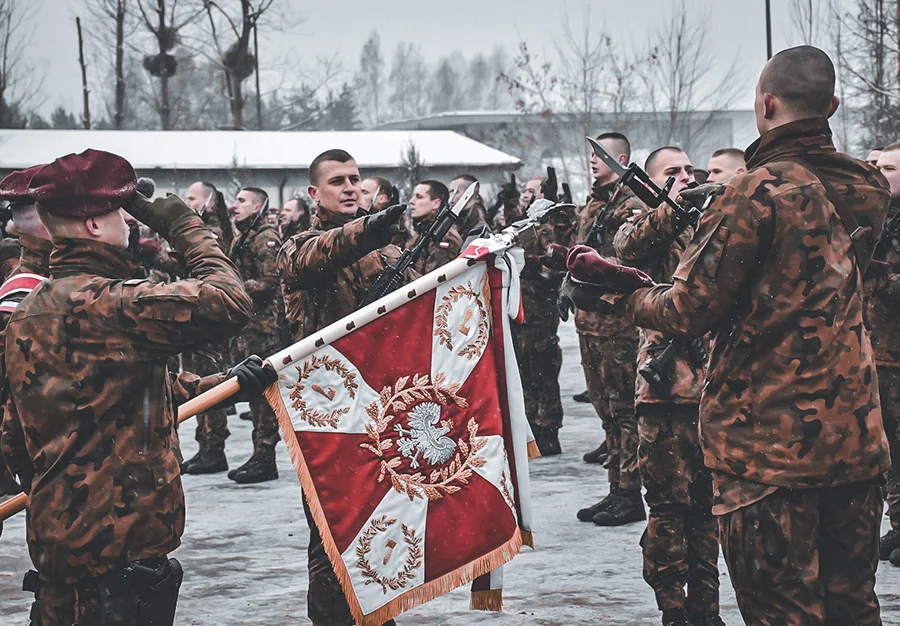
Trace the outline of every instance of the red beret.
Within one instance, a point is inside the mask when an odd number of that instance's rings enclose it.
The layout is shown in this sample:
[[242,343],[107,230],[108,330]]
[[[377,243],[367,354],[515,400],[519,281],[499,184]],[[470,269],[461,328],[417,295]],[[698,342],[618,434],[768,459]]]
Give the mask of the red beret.
[[120,156],[107,152],[88,149],[82,153],[66,155],[38,169],[31,178],[29,194],[42,208],[56,216],[85,218],[107,214],[118,209],[135,194],[137,182],[136,174],[130,163]]
[[14,171],[0,181],[0,199],[6,200],[12,203],[33,202],[29,192],[30,185],[33,175],[45,165],[41,164],[22,170]]

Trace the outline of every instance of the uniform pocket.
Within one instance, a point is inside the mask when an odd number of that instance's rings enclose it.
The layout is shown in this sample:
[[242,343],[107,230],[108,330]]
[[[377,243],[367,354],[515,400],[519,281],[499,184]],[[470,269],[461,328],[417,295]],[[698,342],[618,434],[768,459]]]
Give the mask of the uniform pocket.
[[674,279],[686,282],[690,285],[697,277],[696,271],[702,271],[707,279],[715,279],[729,234],[729,229],[721,224],[724,219],[724,213],[717,213],[702,225],[686,250],[678,267],[673,276]]

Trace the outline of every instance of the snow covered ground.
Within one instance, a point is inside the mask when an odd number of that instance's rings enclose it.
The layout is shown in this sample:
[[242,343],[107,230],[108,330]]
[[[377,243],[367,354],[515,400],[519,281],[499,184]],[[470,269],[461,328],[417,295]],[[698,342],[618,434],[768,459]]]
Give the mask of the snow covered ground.
[[[624,626],[660,623],[651,589],[642,581],[639,541],[644,525],[639,523],[619,528],[600,528],[576,521],[576,509],[593,502],[608,491],[604,473],[580,460],[583,453],[599,444],[602,431],[590,405],[573,403],[572,395],[585,389],[574,328],[570,322],[560,332],[565,357],[561,382],[566,415],[561,437],[563,456],[532,461],[531,468],[536,515],[536,552],[526,548],[506,569],[504,613],[494,614],[468,611],[469,590],[465,587],[402,615],[397,620],[401,626],[433,624],[501,626],[582,624]],[[184,477],[188,515],[183,544],[176,554],[185,567],[185,580],[179,602],[177,624],[254,625],[306,624],[306,555],[307,529],[301,505],[299,484],[283,445],[278,449],[280,480],[253,486],[238,486],[222,475]],[[26,624],[30,595],[20,591],[22,575],[30,566],[24,541],[24,515],[7,522],[0,543],[0,625]],[[900,625],[900,570],[884,562],[879,571],[878,588],[885,624]],[[242,463],[250,455],[250,423],[233,417],[227,451],[232,468]],[[722,615],[729,626],[742,623],[724,565],[720,562]],[[192,421],[182,426],[183,451],[188,458],[196,452]]]

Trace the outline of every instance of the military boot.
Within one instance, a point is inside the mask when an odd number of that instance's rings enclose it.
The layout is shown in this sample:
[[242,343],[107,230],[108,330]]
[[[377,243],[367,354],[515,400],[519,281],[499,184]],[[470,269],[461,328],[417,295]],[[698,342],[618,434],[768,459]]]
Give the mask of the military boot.
[[678,608],[676,609],[664,610],[662,616],[662,622],[663,626],[695,626],[689,620],[686,612],[684,608]]
[[585,522],[590,522],[599,512],[607,510],[614,503],[618,496],[618,487],[612,486],[609,493],[605,497],[595,504],[585,508],[580,509],[577,513],[577,520]]
[[561,454],[561,448],[558,437],[558,427],[552,426],[546,426],[539,428],[540,436],[536,435],[538,446],[542,457],[547,457]]
[[182,465],[182,473],[189,474],[209,474],[221,472],[228,470],[228,464],[224,451],[214,451],[208,450],[197,452],[199,453]]
[[589,393],[586,389],[585,391],[580,393],[573,396],[573,401],[581,403],[591,403]]
[[641,497],[640,489],[632,490],[619,490],[619,496],[607,509],[596,514],[592,520],[595,525],[602,526],[619,526],[638,521],[646,520],[646,515]]
[[235,475],[240,471],[244,471],[257,462],[258,453],[254,452],[252,456],[243,464],[239,467],[229,471],[227,475],[228,478],[234,480]]
[[608,447],[605,440],[599,447],[583,455],[583,461],[590,464],[604,464],[608,458]]
[[252,421],[252,416],[250,411],[247,411],[240,413],[239,418],[242,420],[248,421]]
[[880,560],[889,560],[891,553],[900,547],[900,531],[891,528],[885,535],[881,537],[880,544]]
[[255,455],[255,460],[251,460],[246,468],[238,470],[231,479],[239,484],[245,484],[258,483],[278,479],[279,475],[276,467],[274,450]]
[[725,622],[723,621],[718,612],[709,612],[696,615],[690,615],[690,623],[694,626],[726,626]]

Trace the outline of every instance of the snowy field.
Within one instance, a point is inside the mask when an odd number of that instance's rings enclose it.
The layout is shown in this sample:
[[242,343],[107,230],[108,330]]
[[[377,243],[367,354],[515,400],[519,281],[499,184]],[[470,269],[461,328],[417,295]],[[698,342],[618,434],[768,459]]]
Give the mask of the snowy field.
[[[605,473],[581,461],[581,454],[599,444],[602,429],[590,405],[573,403],[572,395],[584,389],[574,326],[569,322],[560,332],[565,357],[561,382],[566,417],[561,436],[563,455],[530,463],[536,514],[536,552],[526,548],[506,569],[504,613],[494,614],[468,611],[469,590],[465,587],[402,615],[396,621],[402,626],[433,624],[502,626],[583,624],[621,626],[659,624],[659,616],[651,590],[642,580],[639,542],[643,522],[619,528],[602,528],[575,520],[575,512],[607,492]],[[175,554],[184,565],[185,575],[176,622],[185,625],[261,625],[306,624],[306,552],[307,530],[301,504],[299,483],[282,444],[278,448],[279,481],[240,487],[222,475],[184,477],[188,516],[182,547]],[[2,625],[26,624],[31,595],[20,591],[22,575],[30,566],[24,541],[24,515],[7,522],[0,543],[0,621]],[[882,562],[877,583],[885,625],[900,625],[900,570]],[[250,423],[233,417],[227,451],[232,468],[250,456]],[[720,561],[722,615],[729,626],[742,623],[724,566]],[[195,454],[194,421],[181,427],[185,457]]]

